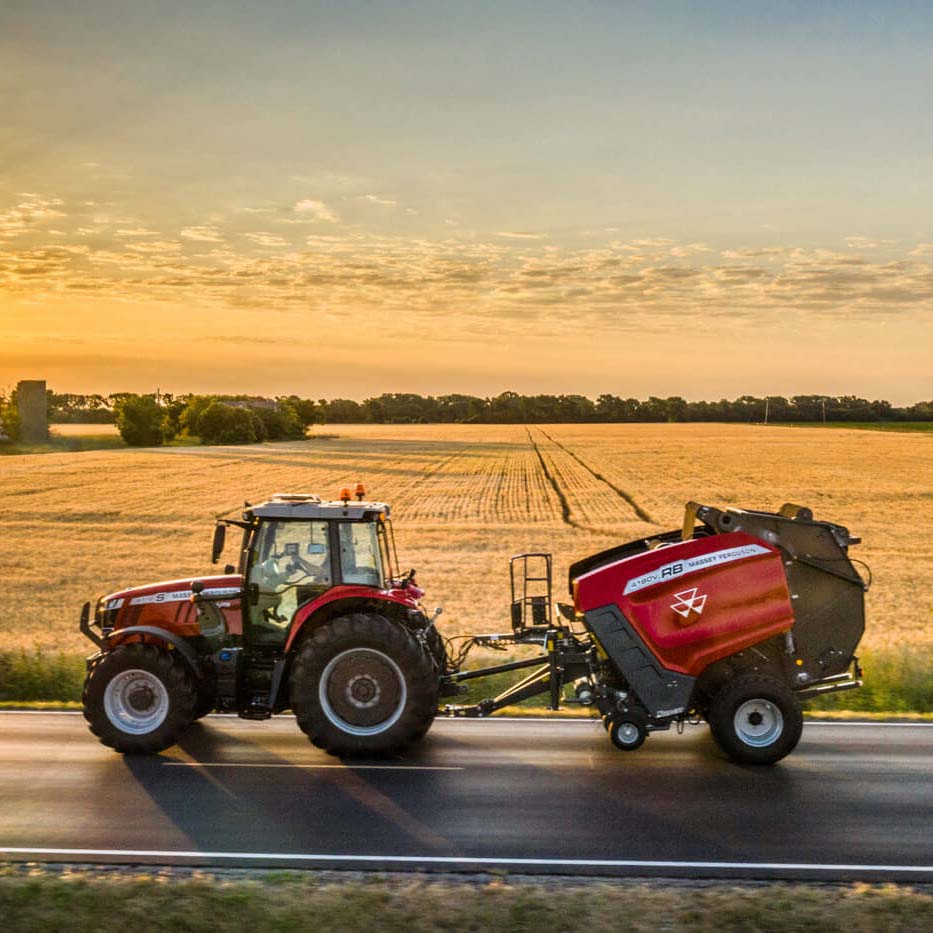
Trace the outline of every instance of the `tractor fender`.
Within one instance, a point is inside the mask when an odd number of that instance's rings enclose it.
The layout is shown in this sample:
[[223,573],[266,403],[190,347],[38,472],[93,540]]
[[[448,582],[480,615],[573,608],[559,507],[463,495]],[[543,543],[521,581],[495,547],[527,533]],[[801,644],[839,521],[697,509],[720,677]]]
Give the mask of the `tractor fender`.
[[394,619],[412,612],[420,613],[416,603],[408,596],[395,595],[399,591],[386,591],[360,586],[346,586],[332,589],[317,599],[301,607],[294,617],[285,647],[286,652],[292,651],[305,632],[309,632],[333,617],[360,611],[383,611],[387,617]]
[[161,640],[172,646],[186,662],[194,675],[200,679],[202,675],[196,653],[184,638],[178,635],[161,628],[153,626],[130,626],[130,627],[118,629],[106,636],[104,640],[109,644],[115,639],[119,639],[132,634],[148,635]]

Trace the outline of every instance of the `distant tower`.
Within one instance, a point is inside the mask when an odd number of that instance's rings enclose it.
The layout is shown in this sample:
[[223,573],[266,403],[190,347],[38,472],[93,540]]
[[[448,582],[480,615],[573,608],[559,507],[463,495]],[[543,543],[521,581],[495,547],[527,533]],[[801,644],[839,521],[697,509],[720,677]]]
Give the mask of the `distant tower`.
[[26,380],[18,383],[16,391],[16,397],[20,423],[20,437],[23,442],[36,443],[45,443],[48,439],[48,427],[46,382],[42,380]]

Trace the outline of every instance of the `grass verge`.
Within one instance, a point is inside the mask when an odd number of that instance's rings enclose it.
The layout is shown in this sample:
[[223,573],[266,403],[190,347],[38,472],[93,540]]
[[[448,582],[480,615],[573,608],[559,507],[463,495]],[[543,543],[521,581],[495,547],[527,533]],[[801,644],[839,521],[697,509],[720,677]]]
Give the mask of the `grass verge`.
[[870,713],[933,713],[933,649],[904,649],[868,652],[859,656],[863,670],[863,686],[856,690],[833,694],[806,702],[806,708],[813,712],[843,710]]
[[925,433],[933,434],[933,422],[901,422],[893,421],[861,422],[829,421],[827,422],[773,422],[771,426],[776,426],[839,429],[851,429],[890,432]]
[[0,651],[0,702],[14,703],[35,702],[80,702],[85,672],[85,658],[79,655],[47,652],[36,650],[17,649],[13,651]]
[[[904,650],[866,651],[861,657],[864,673],[864,686],[858,690],[831,695],[807,702],[804,707],[811,713],[831,715],[843,711],[868,714],[933,714],[933,650]],[[14,651],[0,651],[0,705],[31,703],[76,703],[80,701],[85,671],[84,657],[76,655],[19,649]],[[451,697],[446,702],[457,705],[469,705],[487,697],[493,697],[529,672],[521,671],[468,682],[469,693],[461,697]],[[509,710],[539,712],[548,706],[549,699],[546,693]],[[580,709],[571,704],[569,711]]]
[[92,434],[83,435],[60,436],[52,434],[46,443],[0,443],[0,455],[14,455],[56,453],[114,449],[126,449],[127,445],[119,435],[107,434],[96,435]]
[[[46,443],[0,443],[0,455],[46,454],[50,453],[79,452],[102,450],[132,450],[124,441],[120,435],[108,434],[67,435],[63,436],[52,434]],[[165,443],[163,447],[184,447],[199,446],[200,440],[196,437],[185,435],[173,439]]]
[[117,922],[138,931],[293,930],[341,931],[374,928],[386,931],[484,930],[545,931],[603,930],[636,931],[801,931],[818,929],[900,931],[930,929],[933,922],[933,891],[894,885],[712,884],[654,884],[573,879],[511,879],[507,876],[484,876],[472,881],[439,880],[417,875],[342,879],[329,876],[284,872],[246,877],[167,872],[54,870],[34,866],[0,868],[0,911],[7,933],[108,929]]

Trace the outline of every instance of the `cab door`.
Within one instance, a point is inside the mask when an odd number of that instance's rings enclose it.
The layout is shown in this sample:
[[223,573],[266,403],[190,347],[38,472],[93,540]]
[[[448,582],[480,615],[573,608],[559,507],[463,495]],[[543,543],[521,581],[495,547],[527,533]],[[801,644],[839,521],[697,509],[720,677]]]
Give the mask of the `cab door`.
[[284,645],[289,627],[298,607],[315,598],[333,585],[332,552],[328,522],[301,520],[269,520],[263,522],[258,530],[247,576],[247,589],[249,593],[247,620],[247,638],[250,643],[266,645]]

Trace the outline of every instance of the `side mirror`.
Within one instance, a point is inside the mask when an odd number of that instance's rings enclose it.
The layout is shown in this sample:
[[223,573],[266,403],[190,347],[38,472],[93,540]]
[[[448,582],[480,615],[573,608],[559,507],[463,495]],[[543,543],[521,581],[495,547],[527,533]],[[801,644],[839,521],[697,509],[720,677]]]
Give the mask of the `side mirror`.
[[224,548],[226,529],[226,525],[222,523],[215,524],[212,546],[212,555],[211,562],[214,564],[218,563],[221,554]]

